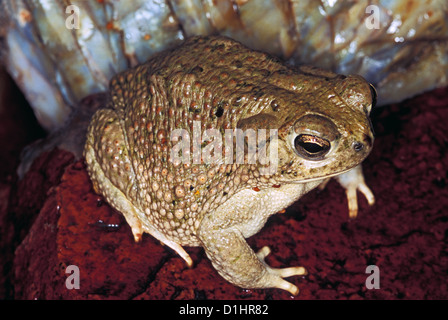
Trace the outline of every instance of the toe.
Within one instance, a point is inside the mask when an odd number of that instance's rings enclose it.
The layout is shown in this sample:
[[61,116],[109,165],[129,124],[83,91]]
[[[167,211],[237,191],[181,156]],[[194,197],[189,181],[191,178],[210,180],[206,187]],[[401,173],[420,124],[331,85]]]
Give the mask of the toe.
[[268,246],[264,246],[263,248],[259,250],[256,254],[259,259],[263,261],[264,260],[266,256],[268,256],[271,252],[270,248]]
[[289,292],[293,295],[295,296],[298,295],[299,291],[298,287],[282,279],[283,278],[278,278],[278,280],[274,283],[273,287],[288,291]]

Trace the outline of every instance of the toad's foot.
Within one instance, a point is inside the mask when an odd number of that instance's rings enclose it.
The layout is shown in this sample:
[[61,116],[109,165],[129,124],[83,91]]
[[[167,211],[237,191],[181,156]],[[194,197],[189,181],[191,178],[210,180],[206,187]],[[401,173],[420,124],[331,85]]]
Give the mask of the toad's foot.
[[[269,273],[277,275],[282,278],[285,278],[293,276],[303,276],[308,274],[305,268],[301,266],[296,267],[282,268],[272,268],[266,264],[265,260],[264,262],[265,257],[269,255],[271,251],[268,246],[264,246],[263,248],[259,250],[256,254],[258,258],[262,261]],[[281,280],[279,288],[283,289],[290,292],[291,294],[296,295],[298,294],[299,290],[296,286],[282,279]]]
[[228,281],[239,287],[250,289],[265,288],[277,288],[285,290],[294,295],[299,294],[299,289],[294,285],[284,280],[283,278],[298,275],[306,275],[306,270],[302,267],[296,267],[280,269],[270,267],[264,262],[264,258],[270,253],[269,247],[264,247],[256,254],[249,246],[241,233],[237,228],[220,229],[215,229],[201,228],[199,235],[207,255],[218,273]]
[[347,172],[336,177],[337,181],[345,188],[348,202],[349,212],[349,218],[356,218],[358,212],[357,189],[365,196],[367,200],[369,205],[373,205],[375,201],[374,195],[370,189],[366,184],[364,178],[361,164],[351,170]]

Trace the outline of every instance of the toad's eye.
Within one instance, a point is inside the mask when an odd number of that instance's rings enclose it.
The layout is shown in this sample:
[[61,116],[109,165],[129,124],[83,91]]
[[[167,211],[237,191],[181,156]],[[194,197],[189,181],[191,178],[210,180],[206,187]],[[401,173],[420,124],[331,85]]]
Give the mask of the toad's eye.
[[299,155],[306,159],[313,160],[318,160],[322,159],[325,154],[327,154],[330,149],[331,145],[329,141],[325,139],[313,135],[307,134],[300,134],[295,138],[294,142],[295,148]]
[[377,92],[375,88],[372,84],[369,84],[370,89],[371,93],[372,101],[372,107],[373,109],[376,105],[377,101]]

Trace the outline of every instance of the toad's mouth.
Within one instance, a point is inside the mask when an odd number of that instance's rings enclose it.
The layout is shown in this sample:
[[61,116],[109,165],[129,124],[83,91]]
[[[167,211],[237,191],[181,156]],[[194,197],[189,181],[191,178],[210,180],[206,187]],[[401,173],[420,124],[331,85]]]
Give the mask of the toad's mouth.
[[311,182],[325,179],[334,177],[346,173],[351,170],[355,168],[356,166],[360,164],[361,163],[358,163],[346,169],[328,174],[311,178],[306,178],[298,180],[285,179],[283,180],[279,179],[278,181],[282,183],[288,183],[299,184]]

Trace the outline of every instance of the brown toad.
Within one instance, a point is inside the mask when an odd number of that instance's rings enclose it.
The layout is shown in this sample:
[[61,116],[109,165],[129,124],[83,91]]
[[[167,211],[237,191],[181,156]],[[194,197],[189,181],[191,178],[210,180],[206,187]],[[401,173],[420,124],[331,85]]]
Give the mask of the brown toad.
[[[297,295],[298,288],[282,278],[307,273],[303,267],[280,269],[270,268],[263,260],[270,250],[266,246],[256,254],[244,240],[259,231],[271,215],[287,207],[307,192],[334,176],[342,174],[340,181],[347,189],[351,216],[357,215],[356,190],[361,190],[372,203],[374,197],[365,185],[359,165],[369,153],[373,144],[373,136],[369,115],[375,97],[371,86],[361,77],[340,75],[309,67],[295,68],[284,64],[267,54],[251,50],[236,41],[223,37],[195,37],[186,41],[181,47],[158,54],[146,63],[115,76],[110,83],[110,105],[95,114],[90,125],[84,153],[89,173],[96,191],[104,196],[110,205],[122,213],[131,227],[136,241],[141,239],[143,232],[148,233],[176,251],[191,266],[192,260],[182,246],[202,246],[217,271],[231,283],[244,288],[280,288]],[[225,140],[228,133],[237,132],[236,127],[247,136],[239,141],[236,134]],[[256,133],[257,139],[253,140],[249,133]],[[256,151],[257,160],[249,150]],[[240,150],[244,157],[237,157]]]

